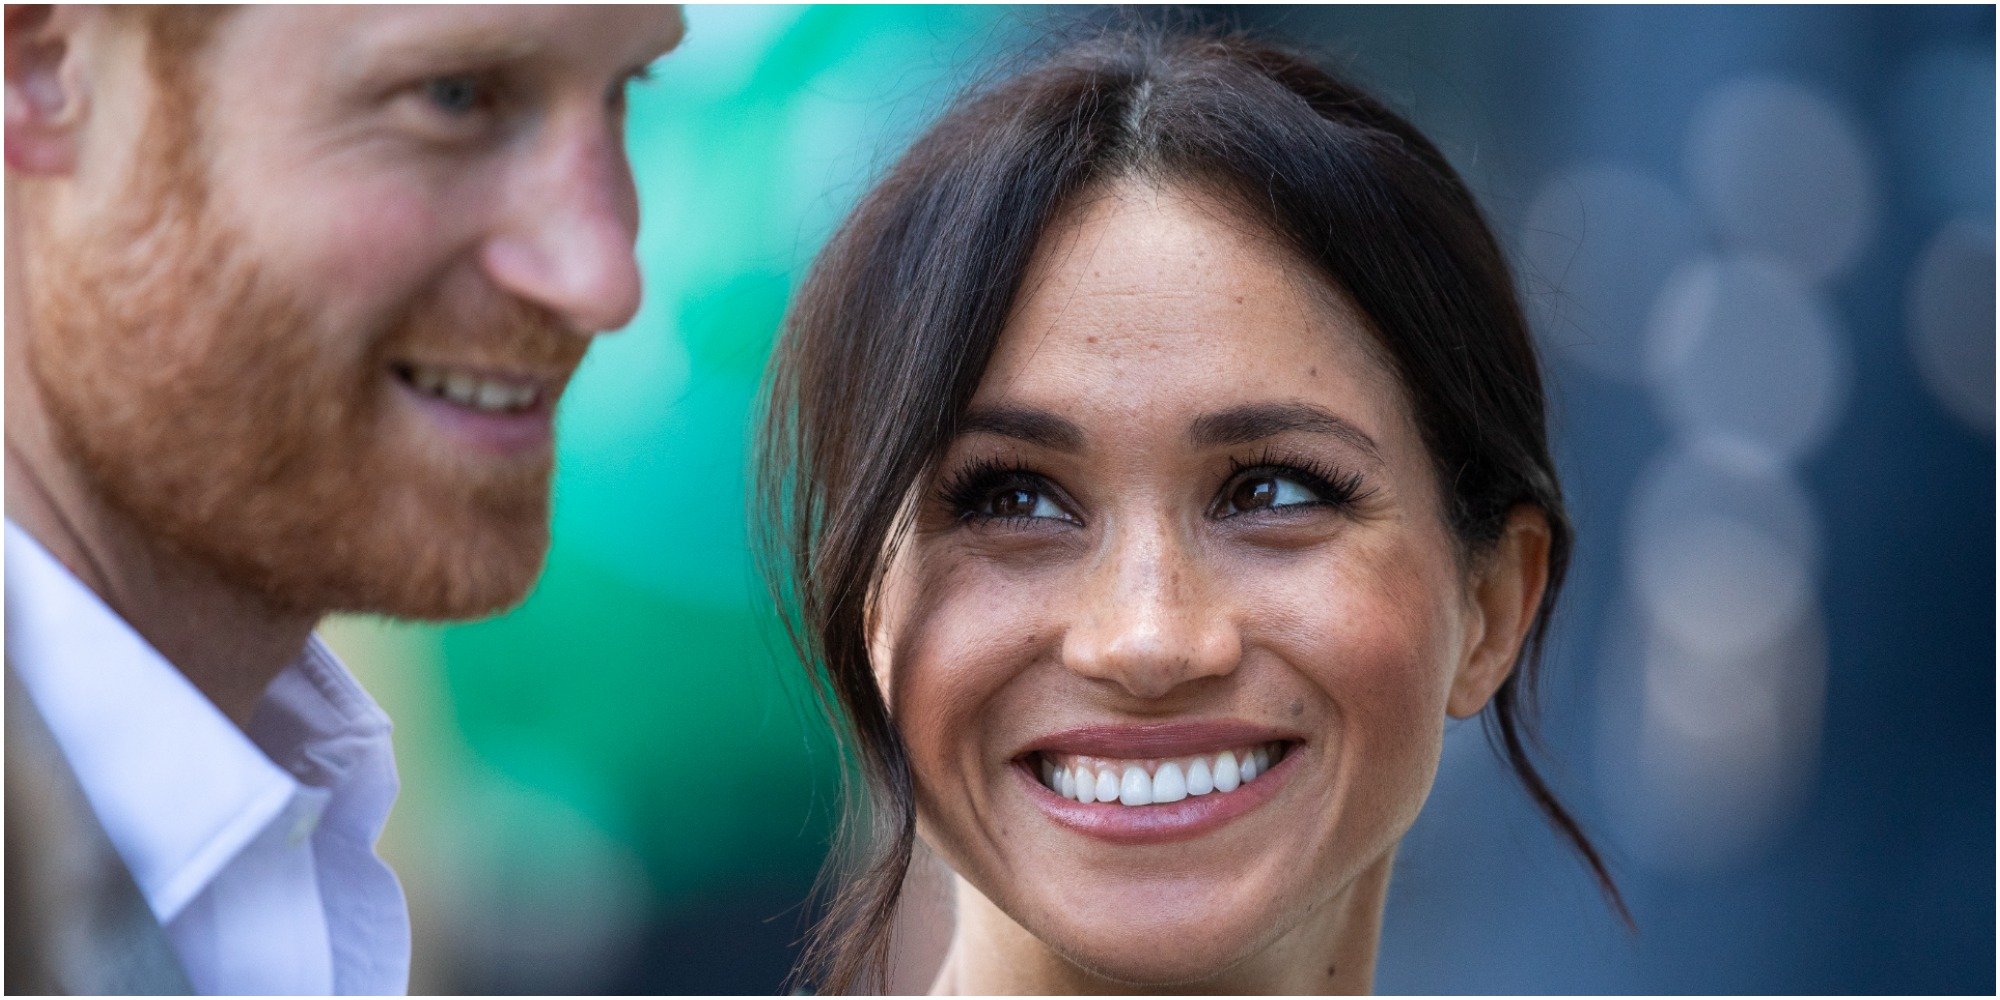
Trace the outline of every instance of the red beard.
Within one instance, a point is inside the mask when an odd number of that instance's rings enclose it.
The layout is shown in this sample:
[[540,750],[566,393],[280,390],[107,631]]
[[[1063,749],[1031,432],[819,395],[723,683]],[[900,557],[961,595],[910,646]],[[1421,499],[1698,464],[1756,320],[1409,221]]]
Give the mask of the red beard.
[[184,115],[157,108],[128,197],[100,220],[65,239],[39,228],[26,269],[26,304],[34,339],[28,363],[62,446],[101,498],[178,556],[197,561],[278,608],[314,614],[349,610],[434,620],[494,613],[522,599],[539,573],[547,546],[552,459],[546,449],[515,457],[467,454],[440,441],[397,401],[388,366],[397,353],[424,346],[445,357],[568,372],[581,360],[586,342],[539,310],[492,292],[468,307],[438,290],[376,330],[330,329],[307,296],[257,259],[248,241],[216,220]]

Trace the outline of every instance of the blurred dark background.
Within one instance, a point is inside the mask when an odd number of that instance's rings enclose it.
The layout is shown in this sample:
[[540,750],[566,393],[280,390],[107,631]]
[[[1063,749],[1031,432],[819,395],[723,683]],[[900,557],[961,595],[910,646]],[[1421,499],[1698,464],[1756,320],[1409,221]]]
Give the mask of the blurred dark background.
[[1470,182],[1516,262],[1552,378],[1556,443],[1581,540],[1543,678],[1546,771],[1608,855],[1640,926],[1628,935],[1489,749],[1476,722],[1452,727],[1432,799],[1398,855],[1376,985],[1384,992],[1992,993],[1994,984],[1995,24],[1992,7],[1472,8],[1178,8],[1165,14],[1082,7],[692,7],[687,43],[632,100],[631,148],[642,193],[646,306],[628,330],[596,347],[565,406],[552,559],[536,595],[502,619],[443,629],[344,619],[328,633],[396,718],[405,790],[383,848],[406,879],[417,929],[415,992],[775,992],[789,970],[834,810],[834,756],[752,574],[742,513],[751,397],[789,292],[843,211],[960,86],[1012,66],[1021,51],[1136,16],[1243,27],[1318,52],[1426,130]]

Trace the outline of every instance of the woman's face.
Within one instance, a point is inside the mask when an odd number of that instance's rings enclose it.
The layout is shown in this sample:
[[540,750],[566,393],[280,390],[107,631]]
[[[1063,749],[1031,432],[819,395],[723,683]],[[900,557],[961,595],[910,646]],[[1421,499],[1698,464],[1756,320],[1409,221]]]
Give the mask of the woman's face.
[[915,527],[892,561],[872,629],[872,656],[914,760],[922,834],[961,875],[1022,928],[1086,971],[1129,982],[1191,982],[1223,974],[1256,955],[1314,947],[1358,884],[1379,892],[1394,845],[1416,816],[1436,771],[1445,715],[1476,712],[1504,676],[1513,656],[1486,655],[1478,578],[1456,559],[1432,468],[1404,393],[1352,305],[1223,203],[1180,189],[1124,182],[1082,203],[1044,244],[956,439],[919,497]]

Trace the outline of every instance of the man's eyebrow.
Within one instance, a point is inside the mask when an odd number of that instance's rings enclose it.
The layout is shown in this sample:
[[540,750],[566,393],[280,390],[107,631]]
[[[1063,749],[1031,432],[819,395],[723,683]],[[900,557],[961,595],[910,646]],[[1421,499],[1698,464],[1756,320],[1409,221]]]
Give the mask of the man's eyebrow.
[[530,61],[544,46],[534,38],[511,32],[500,26],[462,26],[451,31],[418,38],[398,39],[385,44],[349,64],[357,73],[414,72],[439,68],[460,69],[480,68]]
[[968,410],[959,421],[958,434],[989,433],[1058,451],[1073,452],[1080,450],[1083,442],[1083,432],[1075,423],[1044,410],[1016,407],[982,407]]
[[1292,431],[1333,435],[1345,441],[1379,463],[1382,459],[1379,447],[1370,436],[1352,423],[1317,405],[1301,402],[1247,404],[1202,415],[1190,423],[1189,438],[1197,447],[1209,447],[1246,444]]

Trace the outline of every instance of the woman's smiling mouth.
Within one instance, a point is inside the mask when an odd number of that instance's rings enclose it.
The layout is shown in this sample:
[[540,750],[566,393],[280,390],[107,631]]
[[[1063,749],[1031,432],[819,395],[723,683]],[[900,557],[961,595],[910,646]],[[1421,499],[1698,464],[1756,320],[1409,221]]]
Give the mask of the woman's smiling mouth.
[[1304,741],[1241,723],[1176,723],[1089,727],[1050,736],[1014,759],[1014,767],[1033,801],[1058,825],[1115,843],[1150,843],[1198,837],[1256,808],[1273,797],[1294,768],[1289,766]]
[[1044,786],[1080,803],[1113,802],[1130,807],[1172,803],[1194,796],[1235,793],[1284,758],[1288,744],[1282,740],[1254,746],[1166,759],[1125,760],[1036,751],[1037,771]]

